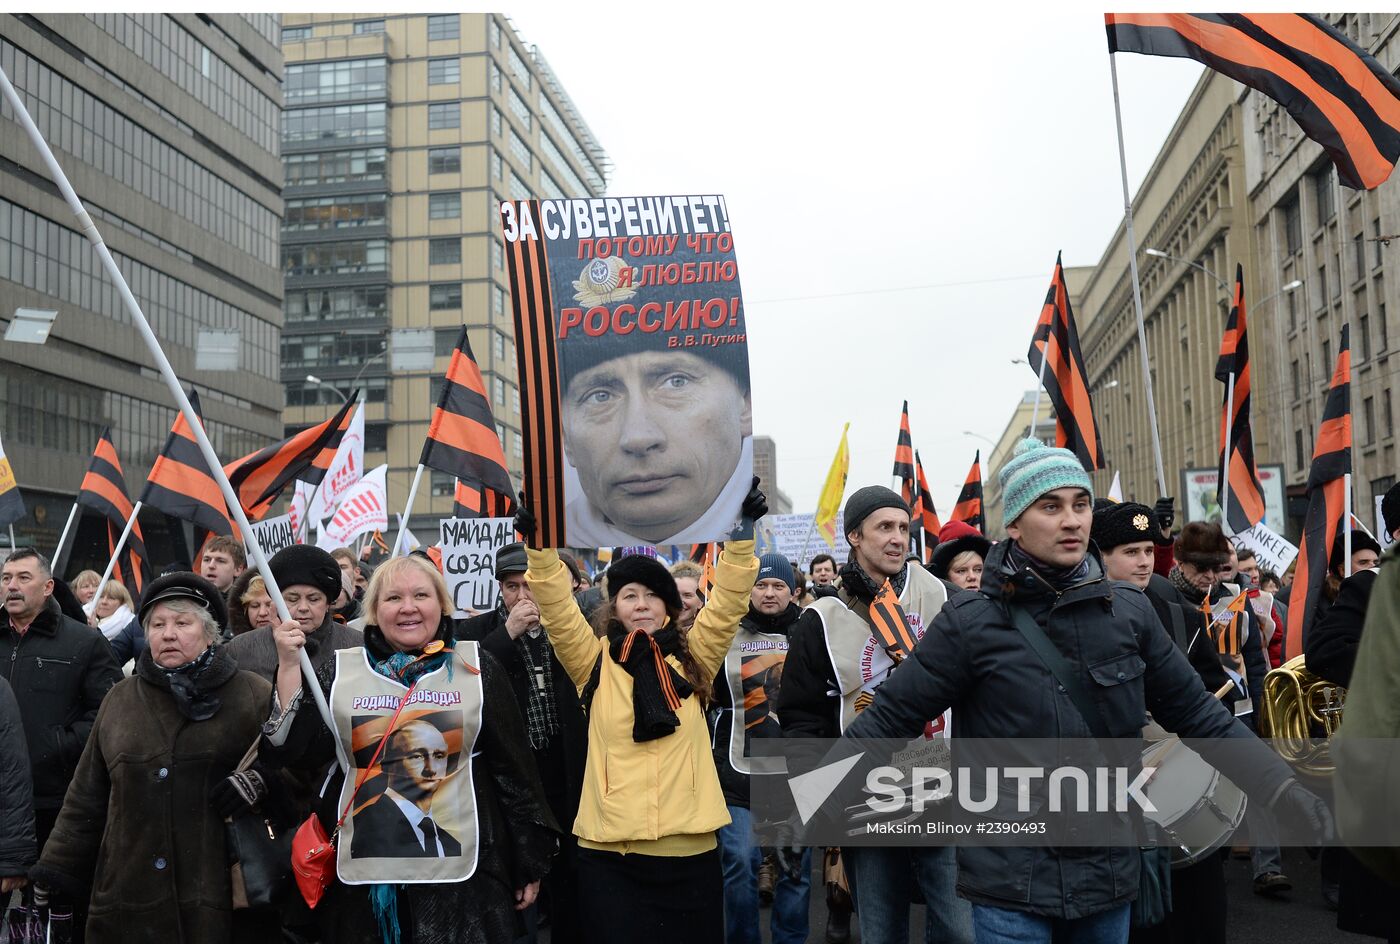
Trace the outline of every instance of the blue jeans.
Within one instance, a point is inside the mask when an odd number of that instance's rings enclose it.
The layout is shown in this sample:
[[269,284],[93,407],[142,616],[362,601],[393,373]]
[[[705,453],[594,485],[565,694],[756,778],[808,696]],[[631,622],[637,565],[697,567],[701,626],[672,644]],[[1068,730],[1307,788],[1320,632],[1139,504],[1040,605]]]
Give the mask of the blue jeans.
[[1129,938],[1131,913],[1131,904],[1125,904],[1106,912],[1079,919],[1058,919],[976,903],[972,909],[977,944],[1126,944]]
[[[757,886],[762,851],[753,841],[750,809],[731,805],[727,807],[733,822],[717,830],[724,885],[725,935],[726,944],[761,944],[760,911]],[[803,944],[808,938],[811,870],[810,850],[803,850],[801,875],[793,880],[780,871],[775,883],[770,925],[772,944]]]
[[926,944],[971,944],[974,938],[970,904],[956,894],[956,850],[951,847],[844,847],[842,852],[859,922],[862,944],[909,944],[909,912],[916,881],[927,907],[925,937]]

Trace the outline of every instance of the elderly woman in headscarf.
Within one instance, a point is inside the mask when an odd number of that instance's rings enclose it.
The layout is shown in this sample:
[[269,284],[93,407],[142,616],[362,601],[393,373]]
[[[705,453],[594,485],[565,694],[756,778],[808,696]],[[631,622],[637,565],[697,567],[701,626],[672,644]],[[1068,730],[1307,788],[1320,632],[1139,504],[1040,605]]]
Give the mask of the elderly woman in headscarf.
[[320,766],[338,756],[349,761],[349,774],[335,773],[316,811],[328,836],[338,832],[335,879],[314,911],[324,940],[350,944],[444,941],[507,944],[524,933],[519,914],[532,903],[557,845],[558,828],[549,812],[508,677],[498,661],[474,642],[454,640],[453,606],[441,573],[426,558],[411,556],[392,558],[376,570],[366,592],[364,646],[340,650],[315,673],[330,707],[332,726],[325,724],[301,673],[298,653],[309,637],[304,626],[292,621],[273,630],[278,656],[272,715],[264,729],[263,758],[295,769]]
[[223,817],[266,797],[261,776],[232,774],[260,731],[270,693],[268,682],[240,669],[216,643],[227,615],[224,599],[214,585],[192,573],[173,573],[151,583],[138,612],[148,646],[139,655],[134,676],[117,684],[104,699],[52,833],[30,875],[58,901],[89,901],[86,937],[92,943],[133,939],[211,944],[276,936],[276,917],[261,911],[233,910]]

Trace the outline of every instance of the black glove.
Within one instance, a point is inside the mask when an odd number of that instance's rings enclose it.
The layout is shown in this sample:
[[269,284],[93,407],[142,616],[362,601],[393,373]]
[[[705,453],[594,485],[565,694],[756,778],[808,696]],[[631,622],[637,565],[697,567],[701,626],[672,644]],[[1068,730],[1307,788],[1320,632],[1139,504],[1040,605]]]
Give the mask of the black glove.
[[1157,500],[1153,509],[1158,526],[1163,535],[1170,536],[1174,520],[1174,497],[1162,497]]
[[741,514],[750,521],[756,522],[762,517],[767,514],[769,510],[765,494],[759,489],[759,476],[753,476],[751,487],[741,506]]
[[532,546],[532,542],[537,526],[537,520],[526,499],[525,493],[521,491],[518,497],[517,509],[514,520],[515,531],[523,536],[526,544]]
[[1335,838],[1336,830],[1332,814],[1325,802],[1294,779],[1290,779],[1280,788],[1271,805],[1278,815],[1306,825],[1310,832],[1318,838],[1319,842],[1325,843]]
[[802,874],[803,849],[797,846],[795,830],[790,822],[785,821],[776,825],[775,832],[776,848],[774,849],[779,869],[791,880],[800,879]]
[[211,804],[222,817],[230,817],[243,810],[257,806],[268,794],[267,786],[262,776],[255,770],[250,769],[245,771],[236,772],[214,784],[211,790]]

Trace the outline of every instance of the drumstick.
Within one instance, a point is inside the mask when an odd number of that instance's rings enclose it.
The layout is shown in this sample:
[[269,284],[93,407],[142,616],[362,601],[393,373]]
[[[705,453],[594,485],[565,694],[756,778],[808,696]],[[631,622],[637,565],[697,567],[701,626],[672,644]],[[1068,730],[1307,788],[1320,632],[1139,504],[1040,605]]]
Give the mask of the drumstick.
[[[1155,752],[1143,760],[1145,766],[1158,766],[1167,755],[1179,745],[1180,741],[1179,735],[1171,734],[1170,736],[1157,744]],[[1215,699],[1223,700],[1235,687],[1235,682],[1227,681],[1214,695]]]
[[1227,681],[1219,690],[1215,692],[1214,697],[1221,700],[1236,687],[1234,681]]

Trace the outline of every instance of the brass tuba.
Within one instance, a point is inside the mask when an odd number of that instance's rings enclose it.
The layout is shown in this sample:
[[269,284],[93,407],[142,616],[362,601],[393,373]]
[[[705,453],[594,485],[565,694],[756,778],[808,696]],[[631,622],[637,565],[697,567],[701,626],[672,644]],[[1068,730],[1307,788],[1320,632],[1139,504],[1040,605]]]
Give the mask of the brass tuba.
[[1265,676],[1263,691],[1264,732],[1272,739],[1274,748],[1299,774],[1319,778],[1329,777],[1335,770],[1330,754],[1330,738],[1341,725],[1346,689],[1307,671],[1304,656],[1299,654]]

